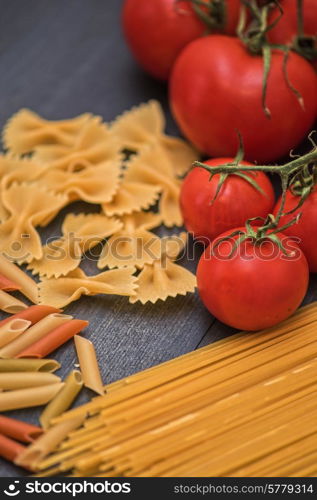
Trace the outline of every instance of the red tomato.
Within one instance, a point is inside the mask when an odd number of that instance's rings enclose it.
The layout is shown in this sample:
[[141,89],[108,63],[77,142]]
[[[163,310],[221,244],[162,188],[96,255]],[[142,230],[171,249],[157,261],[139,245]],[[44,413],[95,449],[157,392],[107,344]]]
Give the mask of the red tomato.
[[[237,329],[253,331],[274,326],[291,315],[300,305],[307,291],[309,278],[309,272],[306,258],[298,246],[289,238],[279,235],[287,249],[292,251],[292,256],[286,257],[276,244],[268,240],[257,246],[249,239],[240,245],[232,257],[229,256],[237,236],[228,241],[221,242],[213,254],[212,250],[217,240],[207,248],[200,259],[197,271],[197,280],[200,297],[207,308],[217,319]],[[233,231],[229,231],[221,236],[229,235]]]
[[[309,267],[311,272],[317,272],[317,192],[317,185],[301,207],[292,214],[281,217],[280,225],[288,224],[297,214],[301,213],[302,215],[298,223],[291,226],[283,232],[286,234],[298,238],[298,244],[304,253],[308,261]],[[285,212],[291,211],[293,209],[298,205],[300,198],[288,191],[286,197]],[[279,199],[274,210],[274,214],[276,214],[280,206],[281,200]]]
[[[207,26],[195,14],[189,1],[163,0],[125,0],[123,12],[123,30],[129,46],[136,59],[143,68],[154,77],[163,80],[167,80],[175,60],[182,49],[191,41],[207,33]],[[240,12],[240,0],[225,0],[226,18],[223,32],[230,35],[235,34]]]
[[[280,44],[290,44],[298,34],[297,1],[298,0],[280,0],[280,4],[283,10],[283,14],[276,25],[276,26],[268,31],[268,38],[270,42]],[[304,34],[307,36],[317,37],[317,7],[316,0],[303,0],[303,14]],[[279,9],[276,7],[269,16],[268,23],[270,24],[274,21],[281,15]]]
[[[227,230],[244,224],[247,219],[254,217],[266,217],[274,207],[274,192],[270,180],[263,172],[255,172],[246,174],[256,182],[262,190],[264,194],[255,189],[249,182],[235,175],[228,176],[216,199],[212,202],[215,196],[220,175],[216,175],[209,181],[210,173],[201,167],[194,167],[187,175],[182,185],[180,200],[181,208],[185,224],[188,231],[193,233],[195,237],[202,240],[206,239],[210,242],[220,234]],[[233,157],[208,160],[207,164],[213,166],[233,161]],[[246,165],[252,165],[247,162],[240,162]]]
[[296,53],[290,53],[287,66],[289,79],[292,84],[300,93],[304,101],[304,110],[294,93],[287,84],[283,71],[283,55],[281,51],[273,50],[267,90],[267,105],[271,112],[271,118],[266,117],[262,107],[263,57],[250,54],[239,39],[218,35],[213,35],[192,41],[182,52],[175,63],[170,80],[170,102],[174,116],[185,136],[199,149],[214,157],[234,156],[238,148],[237,129],[243,137],[246,158],[251,161],[269,162],[275,160],[286,154],[299,143],[312,126],[317,114],[317,76],[312,66]]

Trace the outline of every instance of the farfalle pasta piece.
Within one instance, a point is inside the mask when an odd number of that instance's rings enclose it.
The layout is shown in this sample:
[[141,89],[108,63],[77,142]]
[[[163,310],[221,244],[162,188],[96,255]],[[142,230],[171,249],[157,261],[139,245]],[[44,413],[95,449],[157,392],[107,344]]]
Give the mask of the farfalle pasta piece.
[[59,144],[70,147],[74,144],[75,139],[82,128],[92,117],[89,112],[68,120],[52,121],[44,119],[34,112],[28,109],[21,109],[9,119],[4,128],[3,135],[3,142],[5,147],[15,153],[22,154],[34,151],[37,146],[43,146],[55,144]]
[[159,215],[151,212],[137,212],[132,214],[126,215],[121,218],[123,225],[122,229],[107,240],[100,255],[97,265],[99,269],[106,267],[113,268],[117,267],[121,268],[127,266],[135,266],[140,269],[147,263],[151,262],[160,256],[160,238],[148,230],[160,225],[161,219]]
[[85,168],[88,166],[92,166],[112,160],[117,160],[121,158],[120,149],[120,145],[110,132],[105,124],[92,119],[83,127],[72,147],[60,145],[54,145],[42,147],[37,147],[34,154],[34,159],[44,164],[48,164],[49,168],[55,168],[63,170],[67,170],[73,172],[78,169]]
[[160,185],[162,189],[162,193],[159,205],[159,211],[162,218],[162,222],[168,227],[177,226],[181,226],[183,221],[179,203],[180,189],[180,182],[173,177],[172,167],[168,158],[162,149],[158,146],[144,148],[139,154],[135,156],[128,162],[128,166],[125,175],[126,182],[139,182],[154,185]]
[[46,168],[32,159],[34,158],[25,157],[19,158],[11,154],[7,154],[0,156],[0,166],[1,188],[2,190],[6,189],[11,186],[11,184],[15,182],[20,183],[27,182],[31,182],[35,180],[46,172]]
[[102,204],[102,208],[106,215],[110,216],[115,215],[121,216],[126,214],[130,214],[135,211],[139,211],[143,209],[147,209],[156,202],[161,191],[161,187],[159,186],[151,185],[139,182],[133,182],[123,181],[111,201]]
[[41,259],[32,261],[28,267],[33,273],[42,276],[53,277],[57,278],[62,275],[65,275],[79,266],[82,256],[105,238],[115,233],[121,229],[122,223],[117,219],[107,217],[101,214],[68,214],[65,218],[62,228],[63,237],[51,242],[43,247],[43,255]]
[[194,292],[196,285],[196,278],[194,274],[174,262],[178,255],[182,250],[186,241],[186,236],[184,232],[179,235],[165,238],[162,238],[162,251],[161,258],[156,260],[151,264],[146,264],[138,276],[137,284],[138,288],[135,294],[129,298],[130,304],[139,301],[143,304],[150,302],[154,304],[160,299],[164,301],[169,297],[175,297],[178,295],[185,295],[189,292]]
[[134,151],[139,151],[143,146],[155,143],[161,146],[173,166],[173,171],[175,175],[183,175],[190,167],[194,160],[198,160],[198,153],[187,143],[182,139],[164,135],[165,123],[165,117],[161,106],[159,102],[151,99],[149,102],[133,108],[119,116],[112,124],[111,130],[115,137],[119,139],[126,149]]
[[56,279],[47,279],[39,283],[39,295],[41,303],[49,303],[57,307],[64,307],[74,301],[79,299],[83,295],[110,294],[112,295],[133,296],[136,288],[136,277],[132,275],[135,271],[135,267],[128,267],[123,269],[117,269],[103,272],[94,276],[88,276],[79,268],[73,271],[66,276]]
[[59,193],[63,193],[68,196],[70,201],[81,200],[88,203],[99,204],[110,202],[118,190],[121,172],[121,162],[117,160],[103,162],[92,168],[88,166],[79,170],[72,171],[56,169],[49,169],[39,176],[38,182],[45,186],[50,186],[51,189]]
[[8,217],[0,226],[0,251],[4,253],[11,259],[20,263],[25,262],[29,262],[34,258],[38,259],[42,257],[42,250],[41,241],[38,233],[35,228],[53,213],[60,210],[68,201],[67,197],[63,195],[55,193],[35,184],[19,183],[13,183],[7,190],[2,191],[2,201],[5,208],[8,212]]

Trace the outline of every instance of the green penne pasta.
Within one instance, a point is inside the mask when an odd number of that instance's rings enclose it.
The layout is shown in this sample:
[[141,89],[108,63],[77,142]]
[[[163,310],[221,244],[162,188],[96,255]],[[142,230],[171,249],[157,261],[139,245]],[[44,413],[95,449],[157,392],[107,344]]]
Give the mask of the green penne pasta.
[[50,427],[52,418],[56,417],[60,415],[65,411],[68,410],[83,386],[83,382],[81,372],[76,370],[72,370],[66,378],[64,387],[57,394],[47,405],[39,418],[41,424],[44,429]]
[[0,359],[0,373],[7,372],[37,372],[53,372],[60,368],[61,365],[55,360],[47,359],[25,359],[21,358],[19,359]]

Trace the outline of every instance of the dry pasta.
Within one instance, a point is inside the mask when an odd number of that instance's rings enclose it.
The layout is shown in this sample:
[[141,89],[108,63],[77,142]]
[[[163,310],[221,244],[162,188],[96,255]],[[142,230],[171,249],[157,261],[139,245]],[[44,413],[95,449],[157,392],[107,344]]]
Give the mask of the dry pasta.
[[32,303],[37,303],[38,299],[38,291],[36,283],[25,273],[16,265],[2,255],[0,255],[0,273],[10,280],[14,282],[19,286],[21,293],[27,297]]
[[98,364],[94,347],[92,343],[87,339],[78,335],[74,336],[76,350],[82,374],[83,380],[84,385],[95,392],[99,394],[104,394],[104,390]]
[[19,443],[18,443],[13,440],[2,434],[0,434],[0,456],[4,458],[9,461],[14,462],[14,461],[25,449],[25,447]]
[[63,236],[59,239],[53,241],[49,244],[43,247],[43,257],[39,260],[34,260],[29,264],[28,269],[32,269],[34,274],[38,273],[41,276],[53,277],[57,278],[62,275],[65,275],[77,268],[79,265],[83,254],[89,251],[103,239],[117,232],[122,227],[122,223],[116,218],[110,218],[100,214],[68,214],[64,220],[62,227]]
[[161,186],[150,185],[139,182],[129,182],[123,181],[111,201],[102,204],[102,208],[106,215],[110,216],[114,215],[118,215],[120,216],[144,209],[147,209],[156,202],[161,191]]
[[173,171],[172,165],[163,150],[157,146],[153,146],[142,149],[138,155],[133,156],[128,163],[125,178],[126,182],[138,182],[157,186],[161,186],[162,192],[161,198],[159,202],[159,211],[163,223],[168,227],[177,226],[181,226],[183,222],[179,204],[180,188],[180,182],[176,180]]
[[137,281],[138,288],[135,294],[129,298],[131,304],[139,301],[143,304],[150,302],[154,303],[158,300],[165,300],[169,297],[174,297],[177,295],[185,295],[189,292],[194,292],[196,285],[196,276],[188,270],[179,265],[174,262],[178,255],[183,249],[186,242],[186,234],[182,232],[179,236],[167,237],[161,240],[162,249],[160,258],[154,261],[150,264],[146,264],[138,276]]
[[0,393],[0,411],[6,411],[16,409],[24,408],[33,407],[45,404],[49,402],[57,393],[63,386],[63,383],[53,383],[53,384],[36,387],[27,388],[7,391]]
[[55,449],[62,440],[73,430],[77,428],[82,424],[85,417],[81,416],[60,424],[53,426],[31,445],[18,455],[15,461],[16,464],[29,468],[35,468],[37,463]]
[[125,148],[134,151],[139,151],[143,146],[148,145],[157,144],[162,148],[174,167],[174,173],[178,175],[183,175],[197,157],[197,152],[184,141],[178,138],[168,136],[164,134],[165,120],[162,108],[158,101],[152,100],[147,103],[133,108],[129,111],[125,112],[114,121],[111,128],[112,133],[118,138]]
[[11,372],[7,373],[0,373],[0,388],[4,390],[13,390],[22,389],[30,387],[34,387],[43,386],[51,384],[55,384],[61,381],[61,379],[55,375],[51,373],[31,372]]
[[73,171],[82,167],[93,166],[109,161],[117,161],[121,157],[119,154],[120,146],[112,137],[106,125],[94,119],[89,121],[83,126],[74,143],[71,147],[60,145],[54,145],[42,147],[38,146],[34,155],[35,160],[44,163],[48,164],[50,169],[54,168],[69,171]]
[[61,365],[57,361],[49,359],[0,359],[0,373],[5,372],[32,371],[37,372],[53,372],[59,369]]
[[250,477],[282,475],[286,471],[291,471],[293,475],[311,474],[315,469],[315,453],[317,442],[317,415],[316,392],[317,346],[316,338],[317,308],[315,304],[302,309],[280,325],[261,332],[239,334],[113,383],[107,387],[107,395],[96,398],[84,406],[74,409],[55,419],[56,424],[86,415],[83,428],[71,433],[53,454],[36,465],[42,476],[53,467],[54,473],[70,474],[75,477],[84,476],[119,476],[146,477],[150,476],[189,477],[242,476],[246,473]]
[[[75,399],[83,386],[83,382],[81,374],[78,370],[72,370],[65,380],[65,384],[63,388],[57,394],[48,404],[40,415],[39,420],[43,428],[46,429],[51,426],[51,419],[58,416],[64,412],[69,409]],[[0,429],[1,432],[1,426]]]
[[20,335],[31,325],[31,321],[23,319],[11,319],[10,321],[0,327],[0,348],[8,344]]
[[23,336],[20,336],[14,340],[9,344],[0,349],[0,358],[11,358],[17,355],[29,346],[33,344],[40,339],[46,336],[49,332],[53,330],[58,326],[63,324],[71,320],[72,316],[64,314],[54,313],[45,317],[39,321],[31,327],[25,332]]
[[57,307],[63,307],[78,299],[83,295],[107,294],[129,296],[135,294],[136,284],[136,277],[132,275],[135,271],[135,267],[127,267],[123,269],[116,269],[104,272],[94,276],[87,276],[81,269],[77,269],[69,273],[67,276],[56,279],[46,279],[39,283],[39,290],[40,302],[53,304]]
[[157,227],[161,222],[160,215],[149,212],[135,212],[135,213],[123,216],[122,219],[123,227],[107,241],[100,255],[97,265],[99,269],[106,267],[113,268],[117,267],[121,268],[127,266],[134,266],[141,268],[147,263],[151,263],[154,259],[159,258],[161,250],[161,245],[160,238],[148,230]]
[[59,121],[51,121],[43,119],[39,115],[28,109],[22,109],[12,116],[5,126],[3,133],[3,141],[5,147],[15,153],[21,154],[31,152],[38,146],[43,145],[60,144],[69,147],[73,145],[75,139],[82,128],[87,122],[91,118],[91,114],[87,113],[72,119]]
[[22,421],[3,416],[0,416],[0,432],[6,436],[17,440],[21,442],[28,443],[32,442],[43,433],[43,429],[37,426],[31,425]]
[[[118,190],[121,170],[121,162],[118,158],[117,160],[105,161],[91,168],[90,164],[83,162],[80,168],[78,166],[72,170],[63,170],[55,168],[50,168],[45,171],[40,171],[37,177],[38,183],[44,186],[48,186],[55,191],[66,195],[70,201],[81,200],[91,203],[99,204],[109,202]],[[102,182],[102,179],[106,179],[106,182]]]
[[0,274],[0,289],[6,291],[12,291],[19,290],[21,287],[15,283],[4,276]]
[[[55,217],[55,212],[60,210],[67,202],[67,197],[53,193],[40,186],[25,183],[21,184],[13,183],[8,189],[3,191],[2,196],[2,200],[10,215],[0,226],[0,250],[8,255],[11,259],[21,263],[28,262],[34,258],[41,258],[42,254],[42,248],[39,235],[35,228],[53,214]],[[23,218],[20,217],[23,212]]]
[[[32,324],[36,323],[42,319],[50,314],[54,313],[58,313],[61,311],[54,307],[46,305],[34,305],[29,307],[23,311],[5,319],[0,321],[0,327],[15,319],[22,319],[26,320],[31,321]],[[36,288],[36,294],[38,294],[38,290]]]
[[20,300],[2,290],[0,290],[0,309],[5,312],[10,313],[17,313],[27,309],[28,306]]
[[26,357],[42,358],[46,356],[55,350],[84,329],[89,323],[83,320],[74,319],[58,326],[54,329],[26,348],[17,355],[18,358],[28,358]]

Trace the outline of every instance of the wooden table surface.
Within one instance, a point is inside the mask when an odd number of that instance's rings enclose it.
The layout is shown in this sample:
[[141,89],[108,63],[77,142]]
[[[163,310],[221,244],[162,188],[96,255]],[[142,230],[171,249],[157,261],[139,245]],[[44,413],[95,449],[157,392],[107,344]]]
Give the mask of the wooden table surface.
[[[121,112],[139,103],[155,98],[161,102],[167,114],[167,131],[177,136],[177,128],[168,111],[166,87],[145,75],[135,64],[124,42],[120,28],[120,11],[123,0],[29,0],[25,3],[18,0],[0,0],[0,126],[2,127],[10,116],[22,107],[27,107],[50,119],[59,119],[74,116],[87,111],[102,115],[106,121],[110,121]],[[83,298],[67,308],[67,313],[91,322],[86,334],[96,347],[104,382],[108,383],[182,354],[234,333],[234,330],[218,322],[205,310],[196,293],[186,296],[143,306],[137,304],[131,305],[126,298],[107,296]],[[60,225],[66,213],[98,211],[98,207],[77,203],[64,210],[55,221],[42,232],[42,236],[60,236]],[[69,342],[52,356],[61,362],[62,367],[57,373],[62,376],[74,367],[76,360],[73,343]],[[7,413],[36,423],[39,410],[32,409]],[[0,472],[2,476],[21,475],[23,471],[1,461]],[[305,303],[317,300],[317,276],[311,278],[311,284]],[[96,269],[95,261],[84,262],[84,268],[93,274]],[[184,260],[183,265],[195,271],[197,257],[191,261]],[[77,402],[81,403],[93,394],[86,390]]]

